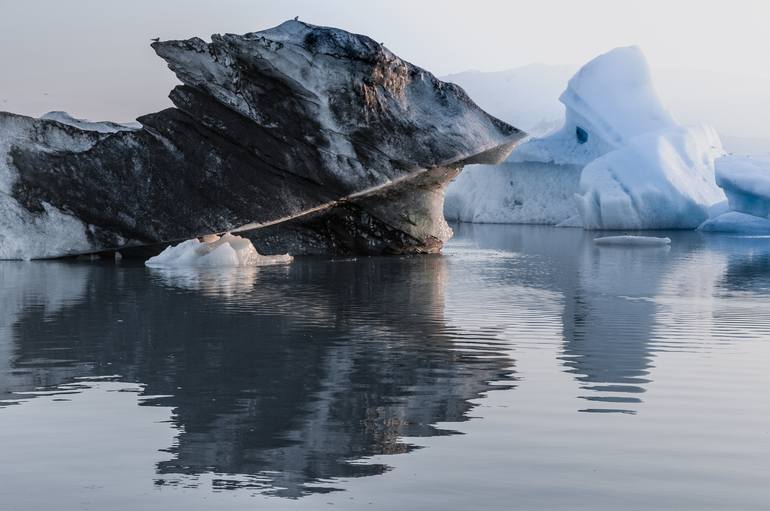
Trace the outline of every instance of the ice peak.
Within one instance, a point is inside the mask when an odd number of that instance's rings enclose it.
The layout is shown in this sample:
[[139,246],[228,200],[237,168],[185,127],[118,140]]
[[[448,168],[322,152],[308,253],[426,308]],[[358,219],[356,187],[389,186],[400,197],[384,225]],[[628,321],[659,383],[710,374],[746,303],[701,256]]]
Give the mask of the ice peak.
[[646,59],[641,49],[635,46],[617,48],[596,57],[583,66],[568,83],[567,88],[560,97],[560,101],[566,106],[569,116],[570,111],[585,124],[584,128],[594,133],[610,146],[617,147],[632,137],[644,133],[676,126],[677,122],[671,114],[662,104],[653,84],[651,73]]

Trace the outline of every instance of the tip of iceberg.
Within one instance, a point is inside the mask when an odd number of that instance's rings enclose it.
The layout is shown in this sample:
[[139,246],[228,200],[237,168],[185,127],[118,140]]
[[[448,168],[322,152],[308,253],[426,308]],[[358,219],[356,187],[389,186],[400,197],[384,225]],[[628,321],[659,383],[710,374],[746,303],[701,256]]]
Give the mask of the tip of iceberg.
[[583,142],[587,141],[589,132],[611,146],[618,146],[628,139],[640,134],[676,126],[677,122],[663,105],[653,84],[651,73],[643,52],[635,46],[617,48],[596,57],[585,65],[569,80],[567,88],[559,98],[577,123],[583,125],[576,128],[577,134],[583,133]]

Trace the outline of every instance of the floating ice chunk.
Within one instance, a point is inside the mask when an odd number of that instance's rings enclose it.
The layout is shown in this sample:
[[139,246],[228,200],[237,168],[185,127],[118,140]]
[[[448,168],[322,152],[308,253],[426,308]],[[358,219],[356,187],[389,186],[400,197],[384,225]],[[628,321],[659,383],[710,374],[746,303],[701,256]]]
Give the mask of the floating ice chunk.
[[666,246],[671,244],[670,238],[666,237],[654,237],[627,235],[620,236],[611,236],[594,238],[594,243],[598,245],[609,246]]
[[716,160],[716,182],[725,191],[731,210],[766,218],[770,218],[770,156],[750,156],[728,155]]
[[712,128],[705,126],[687,128],[677,127],[641,135],[630,140],[622,147],[595,160],[584,168],[581,177],[578,207],[585,229],[695,229],[708,218],[709,207],[725,199],[724,193],[717,187],[714,176],[714,158],[723,153],[718,135]]
[[698,229],[701,231],[710,232],[740,234],[745,235],[770,235],[770,219],[747,214],[735,211],[730,211],[705,221]]
[[204,236],[202,240],[192,239],[167,248],[160,254],[149,259],[145,264],[150,267],[225,267],[258,266],[290,263],[293,258],[289,254],[270,256],[265,256],[258,253],[249,239],[227,233],[220,237],[216,235]]

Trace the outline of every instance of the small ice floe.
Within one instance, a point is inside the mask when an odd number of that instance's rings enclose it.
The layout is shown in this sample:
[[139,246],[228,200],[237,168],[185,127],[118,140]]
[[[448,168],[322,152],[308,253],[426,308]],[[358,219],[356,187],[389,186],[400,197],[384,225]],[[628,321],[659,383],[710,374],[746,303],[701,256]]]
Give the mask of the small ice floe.
[[666,237],[652,237],[644,236],[623,235],[619,236],[611,236],[594,238],[594,243],[601,246],[639,246],[644,247],[663,246],[667,246],[671,244],[670,238]]
[[268,256],[259,254],[249,239],[227,233],[221,236],[211,235],[185,241],[177,245],[166,248],[162,253],[147,260],[145,264],[150,267],[168,268],[181,267],[249,267],[290,263],[294,258],[288,254]]

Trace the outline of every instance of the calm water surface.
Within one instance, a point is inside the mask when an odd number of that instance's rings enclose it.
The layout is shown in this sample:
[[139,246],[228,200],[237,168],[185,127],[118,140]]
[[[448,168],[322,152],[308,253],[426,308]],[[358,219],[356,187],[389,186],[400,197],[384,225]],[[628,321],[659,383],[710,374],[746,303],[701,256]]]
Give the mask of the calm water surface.
[[770,507],[770,239],[671,233],[671,248],[595,248],[591,234],[579,230],[518,226],[460,226],[442,256],[299,260],[289,266],[217,272],[154,271],[134,263],[0,262],[0,510],[97,510],[364,509],[681,509],[758,510]]

